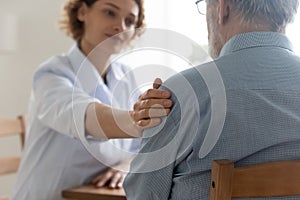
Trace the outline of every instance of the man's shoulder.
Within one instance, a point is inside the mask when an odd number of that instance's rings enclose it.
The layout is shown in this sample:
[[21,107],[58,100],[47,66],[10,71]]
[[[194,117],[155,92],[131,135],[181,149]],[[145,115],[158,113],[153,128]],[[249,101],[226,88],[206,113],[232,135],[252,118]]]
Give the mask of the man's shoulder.
[[163,86],[164,88],[169,90],[173,93],[180,95],[180,94],[184,96],[188,97],[191,92],[198,92],[199,89],[202,89],[202,96],[207,88],[207,86],[208,82],[212,81],[214,78],[219,76],[220,72],[215,62],[211,61],[185,70],[178,73],[172,76],[164,82]]

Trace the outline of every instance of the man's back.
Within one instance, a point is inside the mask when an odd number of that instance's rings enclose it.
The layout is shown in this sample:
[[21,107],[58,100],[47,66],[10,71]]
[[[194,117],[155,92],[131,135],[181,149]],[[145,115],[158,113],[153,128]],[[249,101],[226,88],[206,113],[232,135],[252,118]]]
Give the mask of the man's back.
[[[132,172],[146,172],[141,174],[131,174],[127,177],[125,188],[129,199],[182,199],[208,199],[211,162],[215,159],[228,159],[234,161],[236,166],[247,165],[275,160],[300,159],[300,88],[300,59],[290,49],[290,45],[285,36],[277,33],[250,33],[239,35],[231,39],[223,48],[219,59],[212,63],[187,70],[165,82],[165,87],[173,92],[174,107],[163,125],[145,131],[145,135],[157,134],[152,137],[144,140],[144,145],[140,153],[149,153],[144,155],[139,154],[132,165]],[[219,76],[206,76],[217,68],[223,84],[214,84]],[[133,192],[136,183],[145,190]],[[207,155],[200,152],[208,146],[209,151]],[[216,131],[210,130],[221,130],[220,137]],[[220,100],[223,92],[226,96]],[[156,154],[159,150],[163,150],[160,154]],[[291,199],[300,199],[299,196]],[[210,151],[209,144],[213,147]],[[227,112],[217,112],[223,110]]]
[[[229,159],[236,162],[236,166],[246,165],[274,160],[295,159],[300,159],[300,136],[299,132],[300,124],[300,59],[283,46],[275,46],[265,43],[268,41],[259,41],[260,46],[254,46],[248,45],[248,48],[238,48],[232,47],[228,53],[215,62],[223,79],[226,95],[226,114],[224,126],[218,142],[210,153],[203,159],[199,159],[198,153],[203,143],[207,128],[202,129],[202,133],[197,135],[193,141],[192,148],[194,152],[184,161],[191,160],[189,161],[180,163],[175,169],[173,180],[173,189],[174,193],[181,190],[183,185],[197,185],[198,191],[206,196],[208,193],[210,174],[206,169],[210,171],[212,160],[217,159]],[[175,172],[180,169],[182,164],[190,167],[183,174],[188,173],[187,177],[183,176],[176,177],[176,173],[182,174],[182,171]],[[196,188],[192,187],[195,191],[179,193],[184,194],[195,193]],[[200,112],[200,125],[201,123],[201,113],[206,118],[204,112]],[[192,72],[188,72],[184,77],[189,77]],[[187,197],[183,196],[175,199],[183,199]],[[201,91],[199,91],[199,99],[201,99]],[[241,41],[235,41],[234,44],[238,44]],[[187,180],[188,183],[181,184]],[[200,107],[200,111],[205,109]],[[211,93],[210,97],[215,94]],[[196,83],[193,87],[197,87]],[[199,180],[203,180],[202,184]]]

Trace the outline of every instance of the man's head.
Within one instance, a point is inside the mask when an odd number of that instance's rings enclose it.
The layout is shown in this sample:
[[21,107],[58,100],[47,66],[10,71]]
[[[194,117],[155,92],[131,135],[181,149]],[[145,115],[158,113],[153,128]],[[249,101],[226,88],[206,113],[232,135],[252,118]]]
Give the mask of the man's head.
[[219,55],[222,48],[227,41],[234,36],[241,33],[252,32],[261,32],[261,31],[286,33],[285,32],[286,25],[292,22],[297,11],[299,0],[207,0],[207,22],[210,53],[213,58],[217,58]]

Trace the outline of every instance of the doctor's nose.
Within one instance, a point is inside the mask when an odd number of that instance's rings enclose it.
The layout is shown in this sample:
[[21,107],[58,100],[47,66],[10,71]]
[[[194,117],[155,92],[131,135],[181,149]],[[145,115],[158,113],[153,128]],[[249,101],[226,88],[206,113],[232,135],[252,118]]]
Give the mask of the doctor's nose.
[[126,30],[126,27],[124,22],[122,21],[121,21],[117,23],[113,26],[113,28],[116,33],[120,33]]

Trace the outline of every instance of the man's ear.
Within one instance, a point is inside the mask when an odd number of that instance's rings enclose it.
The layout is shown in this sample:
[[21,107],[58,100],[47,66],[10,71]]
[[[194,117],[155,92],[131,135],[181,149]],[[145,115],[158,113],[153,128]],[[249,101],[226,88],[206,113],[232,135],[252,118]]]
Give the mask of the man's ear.
[[223,24],[225,23],[227,18],[228,18],[230,10],[229,4],[229,0],[218,0],[219,2],[219,11],[218,22],[219,24]]
[[85,5],[87,4],[83,2],[78,10],[77,15],[77,19],[82,22],[83,22],[88,9],[87,5]]

